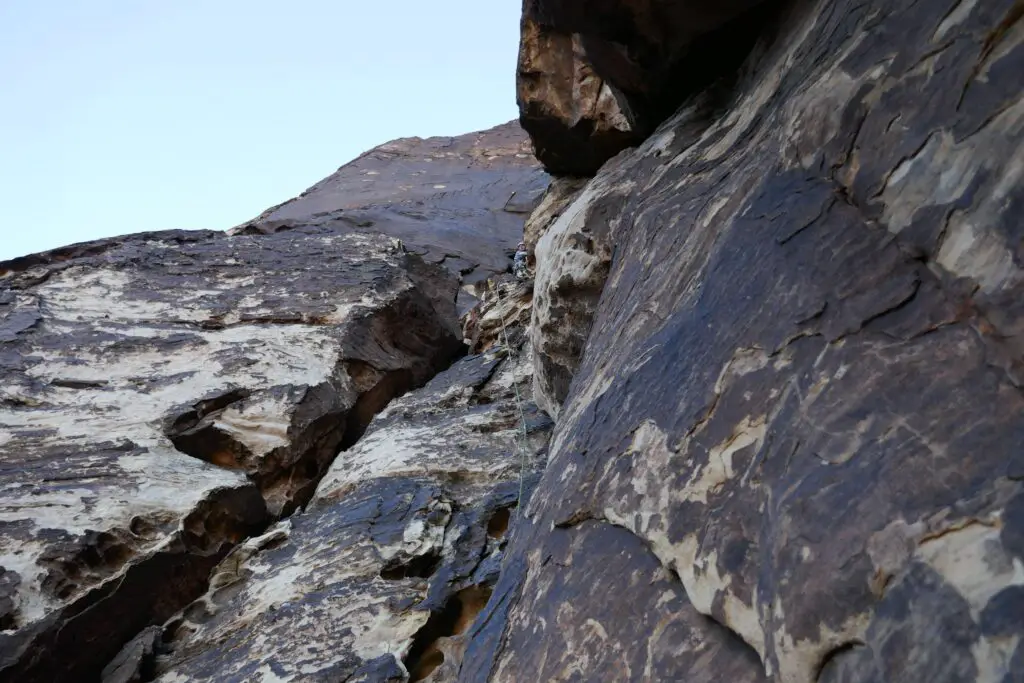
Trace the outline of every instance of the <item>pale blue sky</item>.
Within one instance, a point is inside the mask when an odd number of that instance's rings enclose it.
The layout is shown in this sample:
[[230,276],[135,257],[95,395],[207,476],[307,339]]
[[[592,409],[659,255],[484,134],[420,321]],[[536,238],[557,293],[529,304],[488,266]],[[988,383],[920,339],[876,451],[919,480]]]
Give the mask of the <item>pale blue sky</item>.
[[103,236],[162,229],[227,229],[298,193],[368,148],[397,137],[461,134],[516,118],[514,76],[521,0],[345,0],[0,0],[0,260]]

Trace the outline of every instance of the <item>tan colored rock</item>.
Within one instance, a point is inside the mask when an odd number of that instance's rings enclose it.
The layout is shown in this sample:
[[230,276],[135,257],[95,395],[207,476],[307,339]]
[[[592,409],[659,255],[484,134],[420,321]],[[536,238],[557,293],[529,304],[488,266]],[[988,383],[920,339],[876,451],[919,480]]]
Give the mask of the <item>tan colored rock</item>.
[[[536,237],[536,269],[530,333],[535,358],[533,394],[538,405],[553,417],[557,416],[581,357],[603,287],[607,278],[612,254],[611,229],[602,207],[622,201],[630,187],[628,183],[616,187],[603,180],[607,176],[602,174],[581,188],[576,183],[564,183],[551,191],[528,221],[531,237]],[[617,168],[613,161],[608,167]]]
[[517,99],[520,110],[520,123],[533,139],[535,154],[549,172],[559,175],[592,175],[608,158],[639,140],[620,99],[604,80],[595,74],[587,61],[578,36],[553,31],[524,14],[522,21],[517,80]]
[[561,177],[553,179],[538,205],[526,220],[523,232],[523,240],[529,252],[534,252],[539,241],[547,230],[572,202],[586,183],[586,179],[569,177]]
[[486,290],[481,293],[481,301],[464,319],[464,338],[471,352],[478,353],[486,351],[496,346],[506,346],[506,337],[509,344],[515,345],[521,342],[530,324],[533,298],[532,281],[526,280],[521,281],[510,277],[505,277],[488,282]]

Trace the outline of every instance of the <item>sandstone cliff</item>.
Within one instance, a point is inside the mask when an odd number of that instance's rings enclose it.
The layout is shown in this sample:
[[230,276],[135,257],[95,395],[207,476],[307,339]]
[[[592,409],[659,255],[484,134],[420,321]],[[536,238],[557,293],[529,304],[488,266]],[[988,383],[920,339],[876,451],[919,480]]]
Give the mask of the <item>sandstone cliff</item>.
[[[1024,7],[1019,0],[786,0],[524,0],[518,91],[522,122],[459,138],[398,140],[371,151],[300,196],[227,233],[157,233],[87,244],[0,264],[0,456],[0,681],[645,681],[831,683],[1024,681],[1024,318]],[[520,238],[532,249],[533,279],[519,281],[505,273]]]

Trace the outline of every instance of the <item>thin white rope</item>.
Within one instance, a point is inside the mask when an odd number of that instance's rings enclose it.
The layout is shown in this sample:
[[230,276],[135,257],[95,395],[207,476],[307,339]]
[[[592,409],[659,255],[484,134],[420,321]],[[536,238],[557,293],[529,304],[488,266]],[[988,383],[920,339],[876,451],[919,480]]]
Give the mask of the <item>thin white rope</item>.
[[517,516],[523,515],[523,502],[524,484],[527,455],[527,444],[528,436],[525,413],[516,375],[516,361],[515,354],[509,340],[503,315],[499,316],[505,345],[511,365],[512,381],[519,414],[522,441],[516,440],[520,453],[519,489],[516,512]]

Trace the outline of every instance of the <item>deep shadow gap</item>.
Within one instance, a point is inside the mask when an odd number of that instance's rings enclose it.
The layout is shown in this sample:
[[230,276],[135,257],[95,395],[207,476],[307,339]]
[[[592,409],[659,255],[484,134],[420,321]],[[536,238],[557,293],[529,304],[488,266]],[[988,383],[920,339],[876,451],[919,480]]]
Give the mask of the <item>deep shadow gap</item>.
[[444,662],[444,655],[439,642],[443,639],[460,635],[466,632],[486,605],[492,593],[492,586],[477,585],[466,588],[452,595],[439,610],[432,611],[427,623],[418,631],[404,663],[410,675],[410,683],[424,680]]

